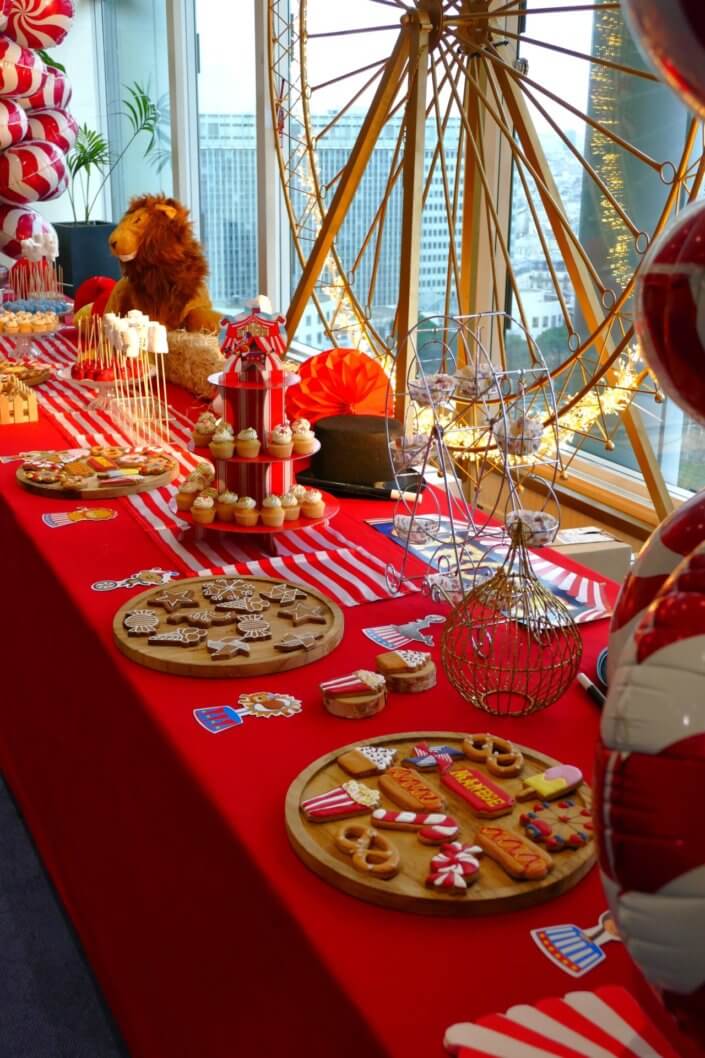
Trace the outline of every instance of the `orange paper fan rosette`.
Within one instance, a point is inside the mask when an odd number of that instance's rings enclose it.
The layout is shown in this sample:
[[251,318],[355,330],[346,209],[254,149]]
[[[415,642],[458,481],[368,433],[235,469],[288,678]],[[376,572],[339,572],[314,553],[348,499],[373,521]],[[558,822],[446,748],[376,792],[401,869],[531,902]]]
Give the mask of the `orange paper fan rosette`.
[[289,419],[305,418],[313,423],[325,417],[340,415],[387,415],[389,406],[388,379],[378,362],[356,350],[338,348],[318,354],[303,363],[298,371],[302,381],[287,391],[287,412]]

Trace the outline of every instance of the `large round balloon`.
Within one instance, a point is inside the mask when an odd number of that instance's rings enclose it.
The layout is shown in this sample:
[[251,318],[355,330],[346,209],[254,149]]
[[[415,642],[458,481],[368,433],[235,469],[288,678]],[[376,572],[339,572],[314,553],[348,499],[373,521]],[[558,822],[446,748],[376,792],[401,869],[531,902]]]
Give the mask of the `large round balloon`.
[[45,141],[37,140],[23,142],[0,153],[0,201],[18,205],[55,198],[64,192],[69,178],[63,152],[53,144]]
[[645,57],[660,75],[701,117],[705,119],[705,7],[702,0],[622,0],[622,8],[636,41]]
[[74,0],[10,0],[7,34],[21,45],[32,48],[42,49],[56,46],[63,41],[72,25],[74,14]]
[[647,541],[638,556],[620,591],[611,620],[608,657],[610,683],[617,668],[623,650],[648,607],[677,565],[696,547],[705,541],[705,492],[695,494],[664,520]]
[[79,129],[78,124],[74,117],[66,110],[58,108],[48,108],[41,110],[33,110],[25,113],[28,120],[28,129],[27,138],[33,140],[43,140],[53,143],[66,154],[75,144]]
[[705,545],[700,546],[676,568],[652,603],[623,652],[612,681],[603,714],[595,784],[595,810],[603,883],[610,907],[629,952],[649,982],[662,991],[664,1002],[691,1036],[705,1044],[705,828],[702,823],[705,800]]
[[705,424],[705,201],[692,203],[655,242],[644,261],[637,280],[635,326],[647,362],[665,392],[684,410]]
[[41,87],[36,92],[17,100],[25,109],[35,110],[56,107],[65,109],[70,101],[72,94],[72,88],[69,80],[64,72],[52,67],[48,67],[45,79]]
[[0,96],[26,97],[40,90],[47,76],[46,65],[34,52],[17,44],[5,35],[0,35]]
[[13,99],[0,99],[0,151],[23,139],[27,133],[28,127],[28,120],[26,112]]
[[29,207],[17,207],[5,205],[0,205],[0,251],[9,257],[17,259],[22,255],[22,242],[27,239],[33,239],[42,235],[55,233],[53,227],[40,215]]

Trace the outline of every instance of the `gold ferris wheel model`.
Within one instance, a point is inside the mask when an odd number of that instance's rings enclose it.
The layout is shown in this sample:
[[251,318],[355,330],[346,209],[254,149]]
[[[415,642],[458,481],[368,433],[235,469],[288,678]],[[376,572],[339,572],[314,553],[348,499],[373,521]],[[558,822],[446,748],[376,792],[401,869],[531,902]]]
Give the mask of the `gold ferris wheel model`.
[[[565,467],[588,439],[614,448],[613,438],[622,421],[661,517],[671,502],[634,396],[642,392],[661,397],[636,352],[630,311],[635,279],[646,248],[678,210],[699,195],[705,171],[701,125],[689,119],[670,157],[653,157],[647,141],[632,142],[615,118],[619,101],[637,89],[667,92],[638,61],[627,62],[618,46],[625,32],[618,2],[586,3],[570,0],[351,0],[346,5],[310,0],[269,0],[270,92],[279,167],[299,278],[286,316],[293,337],[306,312],[314,310],[331,345],[357,345],[382,358],[391,347],[375,312],[383,263],[393,253],[398,271],[394,313],[389,322],[397,353],[397,379],[407,378],[407,337],[422,316],[424,211],[432,198],[444,224],[444,275],[439,300],[442,314],[464,316],[509,310],[528,333],[534,332],[512,243],[511,218],[519,201],[542,260],[542,272],[566,335],[564,353],[551,366]],[[549,163],[543,143],[548,130],[581,181],[583,202],[595,202],[595,223],[610,234],[611,256],[597,260],[560,188],[560,174]],[[546,83],[546,65],[557,57],[589,72],[591,106],[582,109]],[[647,187],[652,205],[648,231],[630,202],[629,184]],[[503,326],[492,339],[493,356],[504,370],[513,354]],[[575,19],[587,15],[602,34],[580,51]],[[370,180],[370,162],[384,143],[385,173]],[[576,122],[585,132],[583,145],[565,130]],[[389,251],[392,228],[398,245]]]

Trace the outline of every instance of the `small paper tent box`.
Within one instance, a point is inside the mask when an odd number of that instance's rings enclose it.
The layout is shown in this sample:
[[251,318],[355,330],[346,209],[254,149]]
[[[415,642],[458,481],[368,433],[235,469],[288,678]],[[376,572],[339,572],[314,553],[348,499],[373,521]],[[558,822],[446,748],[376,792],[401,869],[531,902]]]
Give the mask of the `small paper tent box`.
[[222,323],[221,340],[221,349],[226,358],[232,357],[225,369],[225,383],[233,386],[243,383],[267,383],[271,386],[281,386],[284,374],[282,360],[286,352],[287,340],[284,317],[270,315],[256,309],[230,320],[224,319]]

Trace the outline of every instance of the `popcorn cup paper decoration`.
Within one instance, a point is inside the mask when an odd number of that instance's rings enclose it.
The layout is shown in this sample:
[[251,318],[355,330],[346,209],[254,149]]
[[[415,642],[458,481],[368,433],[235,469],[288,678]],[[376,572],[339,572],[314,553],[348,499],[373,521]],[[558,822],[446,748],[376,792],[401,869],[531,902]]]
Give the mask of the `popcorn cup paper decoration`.
[[334,349],[317,355],[304,362],[298,370],[301,382],[287,390],[287,412],[290,419],[305,418],[314,423],[324,417],[340,415],[384,415],[388,413],[388,394],[389,380],[378,362],[365,354],[349,349]]
[[64,40],[72,25],[75,13],[73,0],[10,0],[7,24],[7,33],[14,41],[23,46],[36,49],[43,49],[56,46]]
[[666,82],[701,118],[705,118],[705,8],[701,0],[622,0],[622,10],[634,37],[646,59]]
[[66,110],[59,108],[48,108],[41,110],[32,110],[26,113],[25,117],[28,124],[28,139],[49,142],[57,146],[62,152],[67,153],[73,148],[78,134],[79,126],[74,117]]
[[42,236],[55,235],[53,227],[34,210],[26,206],[16,206],[0,205],[0,251],[9,257],[19,259],[22,255],[22,243],[26,240],[34,240]]
[[60,196],[66,188],[68,180],[68,173],[64,153],[53,143],[37,140],[23,142],[0,153],[0,201],[16,205],[22,205],[37,201],[44,201]]
[[72,93],[72,85],[64,72],[54,67],[48,67],[43,84],[31,94],[18,100],[19,104],[27,110],[36,110],[57,107],[62,109],[67,107],[71,99]]
[[27,97],[39,91],[43,85],[47,75],[47,68],[39,56],[29,49],[20,46],[7,36],[3,35],[0,38],[0,97]]
[[28,130],[28,120],[26,112],[16,101],[9,98],[0,99],[0,150],[3,150],[24,139]]

